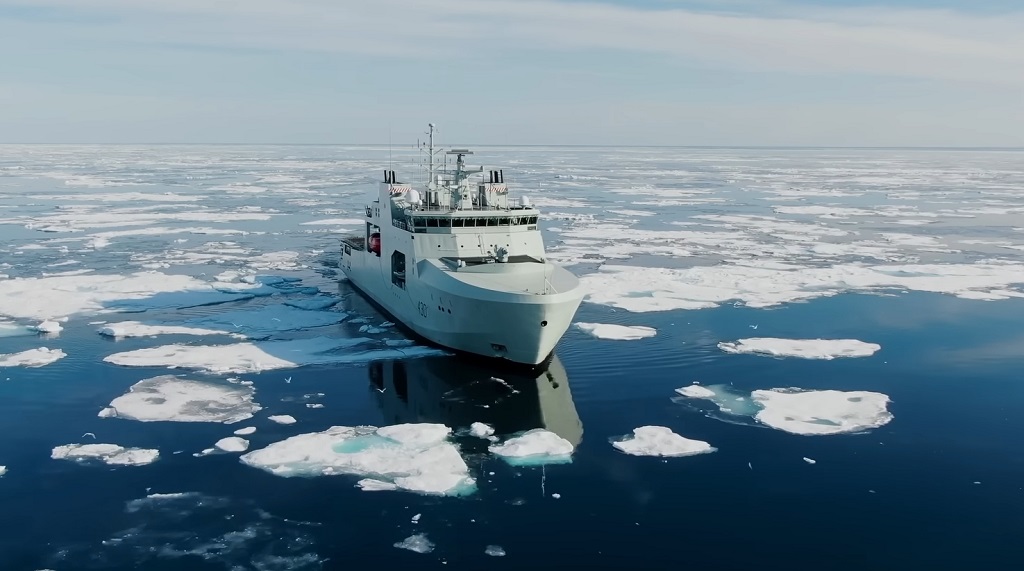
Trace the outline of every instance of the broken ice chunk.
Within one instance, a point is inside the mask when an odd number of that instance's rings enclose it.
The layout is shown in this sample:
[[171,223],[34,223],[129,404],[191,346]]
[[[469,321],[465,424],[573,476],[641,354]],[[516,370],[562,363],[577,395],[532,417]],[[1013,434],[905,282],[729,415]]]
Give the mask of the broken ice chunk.
[[428,540],[425,534],[416,534],[394,544],[395,547],[423,554],[431,552],[434,548],[434,544]]
[[170,375],[164,375],[140,381],[131,387],[128,393],[114,399],[107,408],[100,412],[99,416],[124,418],[146,422],[157,421],[198,422],[220,422],[228,424],[250,418],[262,408],[254,400],[254,388],[242,385],[225,386],[209,382],[189,380]]
[[678,457],[709,453],[717,450],[704,441],[687,439],[675,433],[667,427],[657,426],[643,426],[633,430],[633,435],[625,437],[621,440],[612,442],[613,446],[621,451],[631,455],[642,456],[657,456]]
[[570,442],[550,431],[538,428],[526,432],[521,435],[507,440],[503,443],[491,445],[489,451],[500,456],[508,463],[514,465],[535,465],[571,462],[571,458],[574,448]]
[[70,444],[55,447],[50,455],[54,459],[61,459],[79,462],[84,462],[92,460],[98,460],[110,465],[143,465],[151,463],[158,459],[159,451],[154,449],[127,448],[112,444]]

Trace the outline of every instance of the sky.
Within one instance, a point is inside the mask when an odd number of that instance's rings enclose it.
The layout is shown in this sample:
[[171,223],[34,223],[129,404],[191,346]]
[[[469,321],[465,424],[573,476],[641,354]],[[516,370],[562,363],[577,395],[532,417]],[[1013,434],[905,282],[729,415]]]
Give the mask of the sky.
[[331,0],[0,0],[0,143],[411,143],[434,121],[444,144],[551,145],[865,146],[1024,146],[1024,0],[863,0]]

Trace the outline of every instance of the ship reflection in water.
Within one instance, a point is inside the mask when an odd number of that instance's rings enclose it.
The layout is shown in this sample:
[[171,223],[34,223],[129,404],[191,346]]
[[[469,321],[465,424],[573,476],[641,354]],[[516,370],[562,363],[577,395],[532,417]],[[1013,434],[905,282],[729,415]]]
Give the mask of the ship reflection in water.
[[571,395],[567,374],[556,354],[550,359],[547,368],[529,371],[501,368],[471,359],[456,357],[423,358],[400,361],[376,361],[369,365],[370,389],[376,395],[386,424],[415,423],[441,423],[455,430],[468,427],[474,422],[482,422],[493,426],[497,435],[505,435],[537,428],[543,428],[555,433],[578,447],[584,431]]

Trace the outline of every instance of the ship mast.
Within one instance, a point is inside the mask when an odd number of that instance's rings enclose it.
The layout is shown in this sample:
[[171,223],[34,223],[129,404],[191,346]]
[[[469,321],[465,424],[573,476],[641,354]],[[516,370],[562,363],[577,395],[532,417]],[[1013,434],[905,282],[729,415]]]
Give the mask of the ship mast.
[[427,188],[433,191],[436,187],[435,179],[434,154],[433,138],[435,126],[434,122],[428,124],[429,129],[428,136],[428,177]]

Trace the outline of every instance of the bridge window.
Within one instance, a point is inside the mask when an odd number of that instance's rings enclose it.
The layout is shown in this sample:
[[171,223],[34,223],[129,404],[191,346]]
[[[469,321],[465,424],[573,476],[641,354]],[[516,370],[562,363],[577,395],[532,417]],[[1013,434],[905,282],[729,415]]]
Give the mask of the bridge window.
[[447,218],[442,218],[438,221],[440,222],[440,227],[450,227],[451,223],[452,223],[451,219]]
[[465,224],[465,219],[461,218],[453,218],[452,221],[452,226],[455,227],[463,227]]
[[392,279],[393,284],[404,289],[405,289],[406,279],[406,258],[403,252],[395,250],[391,257]]
[[532,225],[537,224],[538,218],[539,217],[533,216],[531,217],[529,217],[529,219],[528,224]]
[[493,217],[487,219],[487,226],[497,226],[498,224],[498,219]]
[[508,218],[501,218],[499,221],[499,225],[506,226],[510,225],[510,219]]
[[439,222],[437,218],[429,218],[427,221],[427,226],[430,227],[437,227],[439,226]]
[[424,218],[420,217],[415,217],[413,220],[414,227],[421,228],[426,226],[426,221]]

